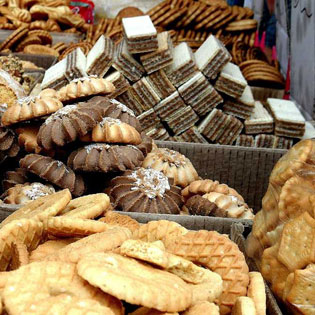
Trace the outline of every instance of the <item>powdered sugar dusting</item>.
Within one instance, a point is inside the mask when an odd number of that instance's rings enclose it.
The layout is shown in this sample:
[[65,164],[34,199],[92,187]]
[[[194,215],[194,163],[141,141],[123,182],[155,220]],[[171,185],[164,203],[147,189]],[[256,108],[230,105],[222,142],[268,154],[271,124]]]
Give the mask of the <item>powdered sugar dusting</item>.
[[24,97],[17,100],[17,103],[20,105],[26,104],[30,104],[30,103],[35,101],[36,98],[35,97],[27,96],[28,97]]
[[125,105],[118,101],[114,99],[112,99],[111,102],[112,103],[116,105],[117,105],[118,108],[122,110],[122,112],[126,112],[126,113],[130,114],[130,115],[135,117],[135,115],[133,111]]
[[104,149],[108,150],[111,146],[107,144],[99,144],[95,143],[97,144],[91,144],[87,146],[84,147],[86,151],[89,154],[93,148],[94,149],[95,149],[99,151],[103,151]]
[[134,185],[130,190],[142,190],[148,197],[152,199],[158,196],[163,197],[165,191],[170,189],[168,178],[161,172],[153,169],[147,169],[141,168],[131,173],[128,177],[135,180]]
[[45,124],[47,124],[55,120],[60,119],[65,115],[67,115],[74,110],[77,109],[77,105],[68,105],[60,109],[54,113],[49,117],[46,119]]
[[105,124],[112,125],[119,125],[123,122],[121,120],[109,117],[104,117],[100,123],[99,123],[102,128]]
[[57,162],[57,166],[60,167],[64,165],[61,161],[55,161]]
[[167,162],[170,166],[175,165],[176,167],[185,166],[187,162],[187,160],[185,156],[176,151],[171,150],[166,148],[161,148],[163,149],[159,149],[160,153],[160,157],[162,158],[164,162]]
[[53,187],[51,187],[44,185],[40,183],[32,183],[30,186],[32,187],[24,190],[25,195],[31,200],[35,200],[41,197],[51,194],[55,193],[55,191]]

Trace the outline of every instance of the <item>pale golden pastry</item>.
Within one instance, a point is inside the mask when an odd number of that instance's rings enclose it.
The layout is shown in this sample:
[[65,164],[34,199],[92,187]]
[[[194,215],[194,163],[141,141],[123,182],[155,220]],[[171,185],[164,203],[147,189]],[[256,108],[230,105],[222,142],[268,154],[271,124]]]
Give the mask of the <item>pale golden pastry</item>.
[[39,129],[39,127],[35,126],[26,126],[24,127],[18,128],[15,130],[18,135],[18,142],[20,146],[24,148],[26,152],[31,153],[40,153],[43,149],[38,145],[37,140],[37,136]]
[[104,95],[112,93],[115,89],[114,85],[111,82],[101,78],[89,77],[84,78],[76,79],[72,81],[67,85],[58,90],[57,94],[57,98],[62,102],[64,102],[81,98],[89,96],[98,95]]
[[5,192],[6,196],[4,200],[4,203],[10,204],[14,204],[23,205],[27,203],[37,199],[41,197],[55,193],[55,189],[50,185],[45,185],[40,183],[34,182],[36,183],[26,184],[19,184],[11,188],[7,191]]
[[143,163],[143,168],[151,168],[162,172],[169,178],[173,179],[175,185],[185,187],[191,183],[199,178],[198,174],[197,172],[188,158],[178,152],[165,148],[160,148],[157,150],[155,150],[148,154]]
[[33,119],[35,118],[44,116],[55,112],[59,109],[63,107],[62,103],[55,98],[47,97],[39,97],[31,98],[33,97],[28,97],[19,100],[13,105],[6,110],[3,115],[1,120],[3,125],[8,126],[20,122]]

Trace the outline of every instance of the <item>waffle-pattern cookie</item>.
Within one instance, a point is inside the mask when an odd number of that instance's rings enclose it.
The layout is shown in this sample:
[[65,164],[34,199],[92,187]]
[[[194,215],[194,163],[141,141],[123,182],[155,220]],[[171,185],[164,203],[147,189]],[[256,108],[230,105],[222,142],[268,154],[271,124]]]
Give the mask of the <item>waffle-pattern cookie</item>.
[[191,231],[180,237],[174,238],[173,242],[169,242],[166,246],[167,251],[190,260],[196,263],[202,264],[211,270],[220,274],[223,281],[223,292],[217,301],[220,307],[220,314],[226,314],[230,313],[233,306],[236,301],[237,297],[246,295],[248,283],[249,283],[248,267],[244,256],[235,244],[225,236],[213,231],[201,231],[193,232]]
[[29,97],[19,100],[12,106],[7,109],[4,113],[1,120],[4,126],[8,126],[22,121],[30,120],[35,118],[44,116],[55,112],[63,107],[62,103],[55,98],[47,97],[39,97],[41,96],[33,98]]
[[60,101],[65,102],[89,96],[96,95],[101,95],[113,93],[115,89],[114,85],[110,82],[104,79],[95,77],[88,77],[76,79],[72,81],[67,85],[63,87],[57,92],[57,96]]
[[188,158],[178,152],[165,148],[159,148],[161,149],[155,150],[148,154],[143,163],[143,167],[147,168],[151,168],[164,173],[168,178],[172,178],[174,181],[174,185],[178,185],[182,187],[185,187],[191,183],[199,178],[197,172]]
[[49,157],[42,156],[37,154],[27,154],[24,158],[20,160],[20,166],[28,171],[33,173],[45,180],[46,180],[61,188],[68,188],[74,196],[79,196],[83,194],[85,190],[85,185],[83,180],[81,176],[74,173],[72,169],[71,169],[65,165],[60,161],[55,160]]
[[37,141],[39,145],[48,150],[49,150],[57,146],[63,146],[68,143],[76,140],[79,136],[83,136],[95,127],[97,123],[101,121],[104,115],[104,110],[106,107],[98,104],[92,105],[89,103],[81,103],[78,105],[69,105],[59,110],[49,117],[40,128],[37,137]]
[[111,145],[102,143],[94,143],[96,144],[91,144],[77,150],[71,153],[69,157],[67,162],[68,166],[75,170],[91,172],[101,172],[106,173],[116,171],[124,171],[128,169],[133,169],[141,165],[144,158],[143,153],[135,146],[130,145],[126,146]]
[[182,205],[182,201],[179,188],[170,184],[168,178],[161,172],[151,169],[139,168],[133,171],[128,170],[121,176],[114,178],[111,182],[111,188],[109,193],[114,203],[114,207],[120,210],[130,212],[164,213],[173,214],[178,214]]

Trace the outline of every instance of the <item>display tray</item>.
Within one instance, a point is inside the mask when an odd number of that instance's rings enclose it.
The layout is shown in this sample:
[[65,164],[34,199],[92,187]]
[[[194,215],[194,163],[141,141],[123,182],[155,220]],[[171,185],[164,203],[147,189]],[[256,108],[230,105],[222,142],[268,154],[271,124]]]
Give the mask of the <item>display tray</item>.
[[210,144],[203,144],[157,141],[155,142],[159,147],[163,147],[175,150],[185,155],[192,163],[196,169],[200,177],[219,181],[220,183],[224,183],[237,190],[242,195],[249,206],[254,209],[255,213],[261,209],[261,201],[267,189],[270,174],[275,164],[287,151],[278,149],[251,148],[235,146],[229,146]]

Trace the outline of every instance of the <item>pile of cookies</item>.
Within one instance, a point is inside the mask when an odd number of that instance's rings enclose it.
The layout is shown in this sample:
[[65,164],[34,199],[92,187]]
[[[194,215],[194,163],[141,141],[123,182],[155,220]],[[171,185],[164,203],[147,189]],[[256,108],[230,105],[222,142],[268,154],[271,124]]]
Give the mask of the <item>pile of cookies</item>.
[[315,271],[314,258],[315,246],[314,242],[315,236],[315,205],[314,201],[315,189],[314,181],[315,159],[315,140],[302,140],[277,162],[270,176],[268,189],[262,201],[262,210],[258,212],[254,220],[253,229],[247,241],[247,253],[256,260],[264,277],[271,285],[273,291],[289,308],[293,313],[306,314],[314,314],[315,296],[315,289],[314,285]]
[[1,249],[0,253],[1,285],[1,310],[13,315],[25,313],[40,314],[48,313],[105,314],[113,315],[136,314],[226,314],[245,315],[266,314],[266,296],[264,282],[260,272],[250,272],[243,254],[235,243],[227,236],[214,231],[190,231],[175,222],[167,221],[152,221],[143,225],[131,218],[111,211],[109,197],[103,193],[89,195],[71,200],[71,193],[66,189],[50,195],[42,197],[24,206],[5,219],[0,226]]
[[50,32],[64,32],[69,33],[84,32],[87,26],[83,18],[79,15],[73,13],[69,6],[69,1],[63,0],[44,0],[34,1],[6,0],[1,4],[0,11],[0,29],[15,30],[23,26],[27,27],[31,30],[44,30]]
[[[255,103],[251,90],[239,67],[231,62],[232,57],[222,44],[215,36],[211,35],[194,54],[187,43],[183,42],[174,48],[169,32],[158,33],[148,16],[138,16],[130,18],[123,18],[124,38],[117,46],[109,37],[101,35],[86,56],[82,50],[77,48],[71,52],[62,60],[47,70],[42,84],[42,88],[59,88],[68,83],[71,79],[89,75],[103,76],[114,84],[116,88],[115,93],[111,95],[134,111],[142,126],[143,131],[156,140],[167,140],[202,143],[236,144],[244,146],[250,146],[288,149],[292,146],[294,135],[274,133],[274,119],[268,112],[261,103]],[[268,124],[269,128],[259,128],[264,122]]]
[[[142,132],[142,126],[132,110],[112,97],[115,92],[115,87],[110,81],[92,76],[88,76],[74,80],[57,90],[49,88],[42,90],[36,97],[22,97],[15,95],[16,99],[5,107],[1,117],[3,142],[0,148],[3,159],[19,155],[11,165],[20,167],[6,173],[3,183],[4,192],[2,199],[9,204],[23,204],[44,195],[51,194],[60,189],[69,189],[74,196],[80,196],[84,194],[107,191],[114,208],[123,211],[155,213],[205,215],[245,219],[252,219],[254,215],[241,196],[227,186],[210,180],[200,181],[197,172],[189,160],[179,153],[171,150],[153,148],[153,140]],[[8,83],[5,90],[12,92]],[[191,186],[186,192],[181,190]]]

